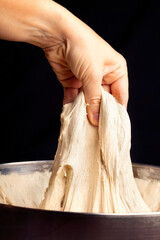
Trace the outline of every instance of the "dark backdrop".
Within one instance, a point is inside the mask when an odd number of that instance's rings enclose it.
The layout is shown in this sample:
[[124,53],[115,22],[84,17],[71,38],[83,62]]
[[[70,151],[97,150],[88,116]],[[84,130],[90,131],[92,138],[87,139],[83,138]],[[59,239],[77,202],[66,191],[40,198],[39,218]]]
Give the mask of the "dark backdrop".
[[[131,151],[132,161],[142,163],[146,163],[160,165],[160,159],[159,155],[160,143],[159,139],[160,133],[160,54],[160,36],[159,38],[160,10],[157,1],[137,0],[132,0],[127,3],[122,0],[112,1],[113,0],[99,1],[87,1],[63,0],[58,2],[66,7],[90,26],[114,48],[126,58],[128,65],[129,76],[130,96],[128,110],[131,119],[132,129],[132,147]],[[0,134],[2,141],[0,147],[0,163],[17,161],[49,159],[53,159],[56,149],[60,125],[60,114],[62,107],[63,90],[58,82],[41,49],[25,43],[10,42],[0,40]]]

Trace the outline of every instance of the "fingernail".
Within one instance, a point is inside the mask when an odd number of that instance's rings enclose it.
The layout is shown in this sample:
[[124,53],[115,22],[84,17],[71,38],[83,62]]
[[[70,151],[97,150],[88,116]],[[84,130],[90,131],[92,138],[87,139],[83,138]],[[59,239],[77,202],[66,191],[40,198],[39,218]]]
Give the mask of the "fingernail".
[[94,126],[98,126],[99,120],[99,114],[98,113],[94,113],[90,115],[90,120],[91,122]]
[[100,100],[99,98],[97,99],[93,99],[91,100],[89,105],[87,107],[88,118],[92,125],[97,126],[99,125],[99,118],[100,104]]

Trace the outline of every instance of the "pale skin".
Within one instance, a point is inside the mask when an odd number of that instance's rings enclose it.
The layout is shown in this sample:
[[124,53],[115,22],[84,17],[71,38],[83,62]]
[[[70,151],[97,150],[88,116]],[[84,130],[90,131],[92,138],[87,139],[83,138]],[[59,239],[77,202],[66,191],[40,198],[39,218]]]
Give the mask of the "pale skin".
[[117,52],[104,40],[87,25],[75,16],[65,8],[53,1],[49,0],[0,0],[0,38],[5,40],[26,42],[37,46],[43,49],[50,64],[58,79],[64,88],[64,96],[63,103],[65,104],[73,101],[76,97],[81,89],[83,89],[85,96],[85,100],[87,104],[87,111],[89,120],[94,126],[98,126],[98,122],[101,96],[101,85],[107,91],[111,93],[116,98],[118,102],[127,107],[128,97],[128,78],[126,61],[122,55]]

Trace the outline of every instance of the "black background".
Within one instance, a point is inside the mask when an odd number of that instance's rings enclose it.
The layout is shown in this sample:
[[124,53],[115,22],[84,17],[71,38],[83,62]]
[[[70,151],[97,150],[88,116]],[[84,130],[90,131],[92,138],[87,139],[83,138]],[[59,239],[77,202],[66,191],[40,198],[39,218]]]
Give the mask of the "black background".
[[[153,164],[160,165],[160,159],[159,155],[160,145],[159,137],[160,133],[160,45],[159,31],[160,27],[160,11],[158,1],[137,0],[131,1],[114,1],[110,0],[104,1],[85,1],[66,0],[57,2],[66,7],[90,26],[114,48],[126,58],[128,65],[130,95],[128,107],[128,111],[131,119],[132,129],[132,145],[131,154],[133,162]],[[53,159],[56,149],[60,125],[60,114],[62,107],[63,90],[46,59],[42,50],[37,47],[24,43],[4,41],[0,40],[0,135],[1,139],[0,152],[0,163],[9,162],[30,160]]]

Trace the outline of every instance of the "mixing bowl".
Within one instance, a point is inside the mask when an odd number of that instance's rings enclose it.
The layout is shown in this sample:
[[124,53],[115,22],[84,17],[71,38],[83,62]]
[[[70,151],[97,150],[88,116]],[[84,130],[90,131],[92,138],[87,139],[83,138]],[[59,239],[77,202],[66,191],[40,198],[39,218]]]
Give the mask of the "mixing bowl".
[[[0,240],[160,240],[160,212],[149,213],[123,214],[104,214],[82,213],[78,213],[54,211],[42,210],[30,208],[19,207],[0,204]],[[21,174],[32,173],[30,172],[38,171],[51,170],[53,161],[34,161],[30,162],[25,162],[2,164],[0,166],[0,174],[8,174],[13,172],[17,172]],[[134,176],[143,179],[149,179],[160,180],[160,167],[133,164]]]

